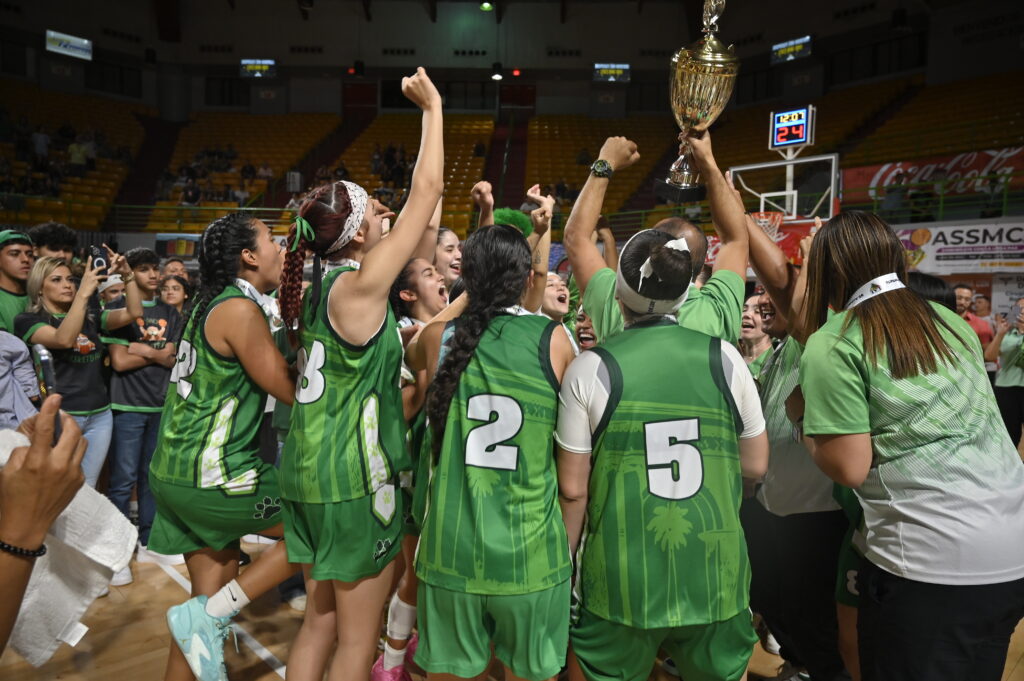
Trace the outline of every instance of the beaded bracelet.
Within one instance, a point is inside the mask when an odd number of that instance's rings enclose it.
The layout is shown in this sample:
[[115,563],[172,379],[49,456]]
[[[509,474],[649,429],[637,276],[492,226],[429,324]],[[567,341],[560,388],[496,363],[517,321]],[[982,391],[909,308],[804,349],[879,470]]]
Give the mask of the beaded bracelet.
[[0,540],[0,550],[21,557],[35,558],[40,557],[46,554],[47,548],[45,544],[40,545],[39,549],[31,550],[10,545]]

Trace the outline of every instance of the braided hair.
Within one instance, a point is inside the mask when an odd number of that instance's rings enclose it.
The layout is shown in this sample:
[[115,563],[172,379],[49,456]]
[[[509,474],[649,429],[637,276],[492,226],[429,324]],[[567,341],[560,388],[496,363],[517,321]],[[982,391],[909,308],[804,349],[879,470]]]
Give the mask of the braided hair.
[[201,280],[201,284],[192,299],[188,312],[185,316],[189,321],[188,337],[194,344],[196,328],[202,324],[202,320],[212,300],[237,278],[240,268],[240,256],[243,250],[257,250],[256,234],[251,216],[241,212],[235,212],[214,220],[204,231],[200,241],[197,255]]
[[506,225],[491,225],[480,228],[469,237],[463,248],[462,273],[469,299],[467,310],[456,320],[455,332],[450,342],[449,350],[437,371],[427,397],[426,407],[433,434],[433,453],[435,464],[439,458],[450,405],[461,377],[490,322],[504,309],[517,304],[522,298],[531,270],[531,253],[525,238],[516,228]]
[[[307,253],[312,253],[317,260],[331,247],[342,233],[346,221],[353,209],[347,188],[341,181],[320,187],[310,193],[299,208],[298,215],[310,223],[316,236],[312,241],[299,234],[295,224],[290,229],[287,241],[289,250],[285,257],[279,294],[279,300],[283,320],[294,345],[295,334],[302,311],[302,289],[303,269]],[[320,277],[318,272],[314,272],[314,278],[312,283],[314,303],[310,309],[315,309],[319,300]]]

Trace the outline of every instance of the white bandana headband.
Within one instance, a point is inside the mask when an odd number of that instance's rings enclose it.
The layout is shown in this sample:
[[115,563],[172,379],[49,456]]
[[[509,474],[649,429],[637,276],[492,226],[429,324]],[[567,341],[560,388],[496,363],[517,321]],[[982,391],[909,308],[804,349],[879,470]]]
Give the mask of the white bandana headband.
[[346,187],[349,197],[352,211],[346,220],[341,233],[334,243],[326,250],[325,255],[329,255],[338,251],[348,244],[358,230],[363,220],[368,204],[368,194],[362,187],[355,183],[348,181],[340,181]]
[[855,291],[846,304],[845,309],[849,310],[869,299],[887,292],[905,288],[905,286],[895,273],[889,273],[875,278],[867,282]]
[[[617,273],[616,294],[621,301],[632,311],[641,314],[674,314],[686,301],[689,291],[689,285],[679,297],[673,300],[656,300],[643,295],[632,288],[626,280],[622,272],[620,259],[620,266]],[[637,288],[641,288],[644,280],[648,278],[658,276],[654,273],[650,258],[647,258],[640,268],[640,276]],[[682,252],[691,252],[684,237],[666,243],[665,247]],[[628,249],[631,241],[644,232],[639,232],[630,239],[622,250],[623,255]]]
[[276,298],[259,292],[250,282],[240,278],[236,278],[234,282],[235,286],[240,289],[245,296],[260,306],[267,318],[272,332],[275,332],[283,327],[283,322],[280,312],[279,304]]

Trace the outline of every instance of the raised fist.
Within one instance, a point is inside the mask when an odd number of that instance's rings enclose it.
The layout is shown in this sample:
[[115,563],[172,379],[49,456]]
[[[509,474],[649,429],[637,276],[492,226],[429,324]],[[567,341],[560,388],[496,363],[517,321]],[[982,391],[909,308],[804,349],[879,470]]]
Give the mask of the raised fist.
[[403,78],[401,85],[403,95],[424,111],[440,108],[441,100],[439,93],[423,67],[418,67],[415,75]]
[[630,140],[624,137],[611,137],[606,140],[599,153],[599,159],[607,161],[611,166],[614,172],[632,165],[638,160],[640,156],[637,150],[637,145]]

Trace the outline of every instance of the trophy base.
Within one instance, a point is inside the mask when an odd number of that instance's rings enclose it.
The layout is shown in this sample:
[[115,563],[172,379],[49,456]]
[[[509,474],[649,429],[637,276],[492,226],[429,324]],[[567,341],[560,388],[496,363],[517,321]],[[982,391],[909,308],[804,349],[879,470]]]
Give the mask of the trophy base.
[[705,199],[707,195],[707,189],[705,185],[701,184],[685,186],[677,185],[667,180],[659,179],[655,181],[654,191],[657,198],[663,201],[671,202],[677,204],[692,203],[701,201]]

